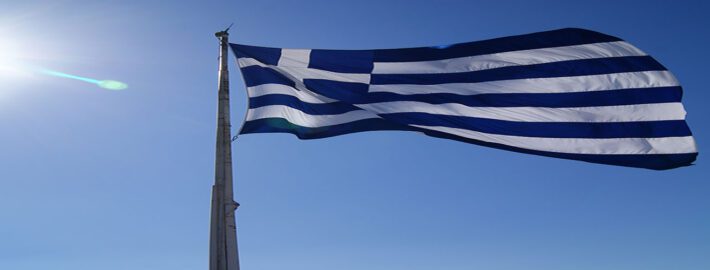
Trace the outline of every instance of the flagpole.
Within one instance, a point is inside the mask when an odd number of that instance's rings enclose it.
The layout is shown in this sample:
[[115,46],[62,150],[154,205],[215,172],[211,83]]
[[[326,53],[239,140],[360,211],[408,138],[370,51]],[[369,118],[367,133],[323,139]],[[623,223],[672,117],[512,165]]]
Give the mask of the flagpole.
[[232,159],[231,146],[231,134],[229,88],[228,59],[229,37],[228,29],[215,33],[220,42],[219,68],[218,79],[218,102],[215,171],[215,182],[212,189],[210,240],[209,270],[239,270],[239,263],[236,231],[235,212],[239,205],[233,198]]

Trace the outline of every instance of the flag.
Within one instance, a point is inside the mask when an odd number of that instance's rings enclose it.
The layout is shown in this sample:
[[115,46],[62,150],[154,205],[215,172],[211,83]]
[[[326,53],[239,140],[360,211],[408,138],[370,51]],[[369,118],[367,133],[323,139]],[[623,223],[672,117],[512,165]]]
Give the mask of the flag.
[[288,49],[231,44],[247,87],[249,106],[240,134],[261,133],[291,133],[302,139],[323,138],[357,132],[386,130],[413,131],[431,136],[524,153],[605,164],[654,169],[667,169],[690,165],[698,155],[695,141],[684,119],[686,113],[681,103],[682,89],[674,75],[652,57],[630,44],[616,37],[583,29],[561,29],[557,30],[445,46],[393,49],[357,50]]

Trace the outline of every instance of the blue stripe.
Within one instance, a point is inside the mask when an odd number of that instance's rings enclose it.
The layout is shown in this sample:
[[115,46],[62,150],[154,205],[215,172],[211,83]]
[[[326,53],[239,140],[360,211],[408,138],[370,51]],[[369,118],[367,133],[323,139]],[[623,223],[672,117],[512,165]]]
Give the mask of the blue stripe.
[[288,133],[296,135],[299,139],[314,139],[330,137],[358,132],[385,130],[418,131],[433,137],[454,140],[477,145],[522,153],[602,164],[651,169],[656,170],[663,170],[692,165],[692,161],[696,161],[697,153],[675,154],[616,155],[594,154],[582,154],[560,153],[526,149],[500,144],[480,141],[431,130],[392,125],[381,119],[369,119],[343,124],[317,128],[309,128],[293,124],[282,118],[269,118],[245,122],[241,134],[268,133]]
[[345,90],[341,87],[330,88],[323,86],[307,83],[309,90],[329,98],[346,102],[352,104],[362,104],[401,101],[413,101],[434,104],[456,103],[472,107],[547,107],[554,108],[577,107],[607,106],[661,103],[680,102],[682,97],[682,87],[671,87],[639,88],[601,91],[554,93],[509,93],[491,94],[461,95],[449,93],[415,94],[409,95],[387,92],[365,92]]
[[543,107],[554,108],[577,107],[609,106],[643,104],[680,102],[682,95],[682,87],[659,87],[655,88],[647,88],[565,93],[516,93],[494,94],[461,95],[446,93],[424,94],[405,95],[386,92],[374,92],[355,100],[345,100],[352,103],[357,104],[400,101],[412,101],[436,104],[456,103],[472,107]]
[[341,102],[323,103],[310,103],[304,102],[293,96],[277,94],[271,94],[249,98],[249,108],[253,109],[265,106],[274,105],[284,105],[301,111],[310,115],[325,115],[340,114],[361,109],[349,104]]
[[650,169],[657,170],[666,170],[686,166],[690,166],[696,159],[698,153],[668,154],[640,154],[636,155],[632,154],[613,155],[599,154],[582,154],[562,153],[542,151],[526,149],[495,143],[486,142],[457,136],[441,132],[420,129],[420,131],[430,136],[435,137],[454,140],[482,146],[523,153],[557,158],[583,161],[593,163]]
[[577,45],[602,42],[607,42],[622,41],[619,38],[588,30],[582,29],[569,28],[564,29],[514,36],[506,37],[474,42],[455,44],[448,46],[425,47],[401,49],[387,49],[374,51],[374,62],[396,62],[425,61],[446,59],[469,56],[481,55],[513,51]]
[[374,67],[373,62],[373,50],[321,50],[313,49],[310,54],[309,68],[313,68],[318,69],[344,73],[371,73]]
[[[413,101],[431,104],[444,104],[455,103],[473,107],[539,107],[554,108],[577,107],[604,106],[626,105],[679,102],[681,97],[681,87],[663,87],[661,88],[631,89],[593,92],[573,93],[529,94],[490,94],[467,96],[448,94],[401,95],[392,93],[372,93],[367,96],[367,102],[360,100],[359,104],[404,101]],[[302,101],[293,96],[278,94],[268,94],[250,98],[249,108],[257,108],[272,105],[283,105],[300,110],[311,115],[319,115],[340,114],[360,109],[348,103],[343,102],[321,103],[310,103]]]
[[[628,122],[521,122],[461,116],[442,115],[416,112],[379,114],[383,118],[395,123],[410,125],[439,126],[464,129],[493,134],[532,137],[567,138],[642,138],[688,136],[692,135],[685,121],[678,120]],[[320,104],[316,104],[303,102],[292,96],[284,95],[266,95],[250,99],[250,108],[256,108],[271,105],[282,105],[297,109],[311,115],[321,115],[340,114],[360,109],[352,105],[340,102]]]
[[301,139],[314,139],[330,137],[346,134],[369,131],[390,130],[412,130],[408,127],[394,124],[382,119],[364,119],[343,124],[314,128],[304,127],[289,122],[285,119],[281,118],[266,118],[245,122],[240,134],[261,133],[290,133],[295,135]]
[[344,82],[319,79],[304,79],[304,85],[311,91],[330,98],[351,103],[355,103],[350,101],[361,98],[368,94],[369,84],[360,83]]
[[295,87],[295,83],[280,73],[270,68],[258,66],[249,66],[241,69],[246,86],[249,87],[256,86],[264,84],[280,84]]
[[520,122],[470,117],[431,114],[425,113],[391,113],[378,115],[393,122],[409,125],[437,126],[464,129],[486,133],[505,135],[531,137],[564,138],[646,138],[665,137],[688,136],[692,135],[685,121],[679,120],[631,122]]
[[472,83],[490,81],[537,78],[546,78],[605,74],[612,73],[666,70],[661,64],[649,56],[635,56],[631,57],[619,57],[564,61],[533,65],[513,66],[478,71],[454,73],[426,74],[371,74],[371,85],[402,84],[429,85],[452,83]]
[[[319,63],[314,65],[314,68],[321,68],[334,71],[360,73],[372,69],[372,62],[400,62],[437,60],[514,51],[587,44],[593,43],[621,41],[619,38],[588,30],[582,29],[569,28],[564,29],[479,41],[440,46],[396,49],[360,50],[313,50],[311,60]],[[257,59],[263,63],[276,66],[282,52],[280,48],[263,47],[237,44],[230,44],[238,58],[248,57]],[[328,58],[335,59],[331,62]]]
[[273,48],[253,46],[237,44],[230,44],[232,50],[238,58],[253,58],[265,64],[270,65],[277,65],[281,55],[281,48]]

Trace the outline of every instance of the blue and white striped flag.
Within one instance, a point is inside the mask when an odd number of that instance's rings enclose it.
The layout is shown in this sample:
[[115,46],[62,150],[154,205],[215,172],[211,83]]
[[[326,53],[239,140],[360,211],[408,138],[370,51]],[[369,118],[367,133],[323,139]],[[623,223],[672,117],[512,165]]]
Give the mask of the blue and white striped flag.
[[656,169],[668,169],[692,164],[697,155],[697,149],[690,130],[684,120],[686,113],[681,102],[682,90],[677,80],[665,67],[637,48],[619,38],[583,29],[563,29],[447,46],[398,49],[361,50],[285,49],[231,44],[247,86],[249,107],[241,134],[282,132],[295,134],[302,139],[322,138],[363,131],[384,130],[416,131],[432,136],[525,153],[597,163]]

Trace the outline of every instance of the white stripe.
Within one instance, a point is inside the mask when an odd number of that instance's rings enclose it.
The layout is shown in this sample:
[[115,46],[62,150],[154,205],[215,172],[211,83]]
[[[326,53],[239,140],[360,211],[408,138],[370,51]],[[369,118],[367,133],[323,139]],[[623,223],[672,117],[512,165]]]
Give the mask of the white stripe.
[[[447,115],[475,117],[511,121],[538,122],[619,122],[642,121],[683,120],[686,114],[682,103],[668,103],[583,107],[557,108],[533,107],[471,107],[456,103],[438,104],[431,104],[423,102],[409,101],[386,102],[365,104],[354,104],[358,107],[377,114],[390,113],[416,112]],[[336,102],[337,101],[306,90],[296,90],[289,86],[277,84],[266,84],[247,88],[250,98],[271,94],[277,94],[293,96],[303,102],[320,104]]]
[[335,100],[331,99],[310,91],[306,89],[301,90],[297,90],[294,88],[286,85],[278,84],[262,84],[264,85],[253,86],[247,88],[249,98],[250,97],[256,97],[264,95],[272,94],[276,94],[287,95],[293,96],[304,102],[311,103],[326,103],[335,102]]
[[240,68],[242,68],[256,65],[259,66],[265,67],[267,65],[253,58],[249,58],[245,57],[246,58],[237,58],[237,62]]
[[379,114],[416,112],[434,114],[483,118],[509,121],[530,122],[621,122],[644,121],[683,120],[686,113],[681,103],[668,103],[610,106],[566,108],[522,107],[473,107],[452,103],[436,105],[422,102],[406,101],[397,101],[395,102],[388,102],[365,104],[356,104],[357,107]]
[[437,127],[413,125],[413,126],[442,132],[480,141],[495,143],[527,149],[552,152],[582,154],[669,154],[692,153],[697,152],[694,139],[690,136],[684,137],[640,138],[586,139],[588,138],[539,138],[491,134],[461,129],[445,127]]
[[376,118],[381,118],[376,115],[367,111],[362,110],[352,111],[346,113],[334,115],[310,115],[296,109],[287,106],[279,105],[271,105],[247,110],[247,121],[268,118],[283,118],[294,124],[301,126],[312,128],[341,124],[365,119]]
[[273,69],[294,81],[299,82],[303,82],[304,79],[319,79],[339,81],[344,82],[348,82],[369,84],[370,80],[370,74],[354,73],[342,73],[323,70],[310,68],[287,66],[276,66],[264,64],[253,58],[238,58],[239,66],[242,68],[254,65]]
[[319,79],[347,82],[370,84],[370,74],[346,73],[340,73],[336,72],[317,69],[307,68],[291,67],[271,66],[271,68],[281,73],[290,77],[294,77],[300,81],[302,81],[305,79]]
[[579,76],[523,79],[494,81],[475,83],[455,83],[432,85],[406,85],[402,84],[390,85],[370,85],[369,92],[388,92],[406,94],[448,93],[466,95],[496,93],[556,93],[613,90],[621,89],[678,86],[679,82],[669,71],[647,71],[645,72],[634,72]]
[[282,49],[280,58],[278,62],[278,66],[283,66],[298,67],[307,68],[309,64],[311,49]]
[[[665,154],[694,153],[698,151],[692,136],[682,137],[647,138],[623,138],[601,139],[575,138],[545,138],[516,136],[492,134],[456,128],[432,126],[413,125],[411,126],[438,131],[466,138],[507,145],[520,148],[543,151],[565,153],[588,154]],[[347,113],[335,115],[310,115],[296,109],[280,105],[272,105],[248,110],[247,121],[268,118],[282,118],[296,125],[313,128],[342,124],[365,119],[380,118],[375,115],[366,111],[352,111]]]
[[617,42],[599,43],[538,49],[524,50],[456,58],[442,60],[409,62],[375,62],[373,74],[407,74],[430,73],[451,73],[484,70],[509,66],[539,64],[561,61],[587,59],[611,57],[638,56],[644,56],[646,54],[627,42],[619,41]]

